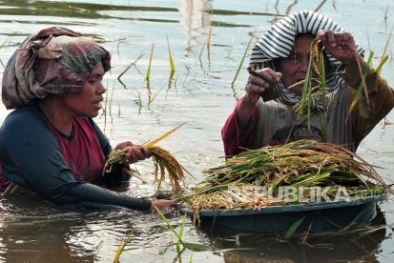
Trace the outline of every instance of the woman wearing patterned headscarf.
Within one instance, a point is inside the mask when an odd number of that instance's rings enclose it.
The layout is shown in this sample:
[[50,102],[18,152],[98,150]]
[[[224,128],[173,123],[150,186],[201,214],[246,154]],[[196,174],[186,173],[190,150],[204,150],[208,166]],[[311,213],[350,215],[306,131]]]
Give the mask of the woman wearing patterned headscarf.
[[[155,207],[160,209],[173,206],[175,202],[168,200],[150,201],[131,197],[125,194],[112,191],[100,186],[104,184],[119,187],[127,177],[123,176],[122,169],[127,167],[113,167],[112,172],[102,176],[105,161],[111,150],[109,141],[92,119],[98,115],[106,89],[102,83],[103,76],[110,68],[110,54],[93,40],[83,37],[78,33],[61,27],[51,27],[43,30],[27,38],[12,55],[4,71],[2,83],[2,100],[7,109],[15,109],[6,117],[0,132],[0,155],[1,159],[0,186],[17,185],[26,192],[34,193],[45,199],[58,204],[91,206],[96,207],[123,207],[140,210],[149,210]],[[130,142],[123,142],[114,149],[126,149],[126,158],[131,163],[150,157],[150,151]]]
[[[246,148],[250,149],[271,145],[281,144],[300,139],[309,139],[342,145],[355,152],[361,141],[374,127],[394,107],[394,93],[383,78],[370,67],[363,59],[364,51],[355,42],[351,34],[342,30],[331,18],[317,12],[303,11],[286,16],[275,23],[262,37],[253,48],[249,64],[250,75],[245,88],[246,94],[237,101],[235,108],[227,120],[222,130],[222,136],[226,156],[237,154]],[[294,110],[303,95],[303,83],[307,77],[312,43],[318,38],[324,54],[326,75],[325,92],[322,98],[312,96],[309,106],[310,115]],[[357,106],[351,109],[351,103],[355,101],[358,90],[362,84],[363,90]]]

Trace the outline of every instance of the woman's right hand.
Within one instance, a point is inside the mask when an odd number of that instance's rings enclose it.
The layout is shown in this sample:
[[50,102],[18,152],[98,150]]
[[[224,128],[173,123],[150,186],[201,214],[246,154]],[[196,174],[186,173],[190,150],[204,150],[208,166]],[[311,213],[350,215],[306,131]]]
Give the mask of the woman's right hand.
[[265,101],[277,97],[275,83],[280,80],[282,74],[273,70],[270,68],[264,68],[253,73],[255,74],[250,74],[247,83],[245,87],[245,92],[244,99],[251,104],[255,105],[261,96]]
[[263,68],[254,74],[250,74],[245,88],[245,94],[242,98],[241,102],[237,104],[237,113],[239,121],[239,125],[243,128],[246,129],[250,120],[253,109],[261,96],[265,102],[266,101],[277,97],[275,82],[279,81],[282,75],[281,73],[275,71],[270,68]]

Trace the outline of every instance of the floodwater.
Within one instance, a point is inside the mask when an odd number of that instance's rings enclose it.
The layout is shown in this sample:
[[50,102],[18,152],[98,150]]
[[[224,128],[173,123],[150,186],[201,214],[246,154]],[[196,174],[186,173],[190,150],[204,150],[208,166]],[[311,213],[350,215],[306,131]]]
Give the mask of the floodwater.
[[[393,27],[393,7],[390,0],[305,1],[235,0],[162,0],[150,1],[92,0],[68,1],[2,0],[0,5],[0,59],[4,65],[19,43],[29,34],[47,26],[64,26],[96,38],[112,53],[113,70],[104,77],[107,88],[106,109],[96,120],[114,144],[127,140],[142,143],[155,138],[183,122],[188,122],[181,129],[160,144],[171,152],[195,176],[186,178],[190,187],[202,178],[204,169],[218,165],[223,161],[223,155],[220,130],[237,97],[241,96],[247,75],[246,70],[236,73],[252,34],[259,35],[278,17],[292,11],[320,9],[335,19],[342,27],[351,32],[368,53],[374,52],[374,66],[386,49],[389,58],[382,71],[389,83],[394,83],[393,66],[393,44],[386,45]],[[178,240],[158,214],[146,214],[133,211],[104,211],[90,212],[72,211],[33,200],[28,201],[16,198],[0,199],[0,262],[113,262],[118,247],[124,239],[128,240],[119,262],[387,262],[394,262],[393,222],[394,216],[392,199],[381,204],[380,219],[386,221],[386,227],[371,234],[338,237],[305,244],[255,236],[246,237],[241,240],[219,240],[207,232],[195,228],[190,220],[177,215],[169,216],[170,224],[178,231],[184,225],[183,241],[208,245],[213,249],[206,251],[185,250],[179,257],[175,245]],[[358,154],[371,163],[379,167],[377,171],[389,181],[393,179],[394,155],[392,147],[394,140],[393,111],[372,131],[359,148]],[[129,195],[147,196],[155,192],[152,163],[145,161],[134,166],[150,184],[144,186],[139,179],[133,179],[128,190]],[[151,52],[153,57],[149,84],[145,78]],[[175,71],[171,79],[170,51],[175,65]],[[0,106],[0,121],[9,113]],[[0,72],[5,68],[0,64]]]

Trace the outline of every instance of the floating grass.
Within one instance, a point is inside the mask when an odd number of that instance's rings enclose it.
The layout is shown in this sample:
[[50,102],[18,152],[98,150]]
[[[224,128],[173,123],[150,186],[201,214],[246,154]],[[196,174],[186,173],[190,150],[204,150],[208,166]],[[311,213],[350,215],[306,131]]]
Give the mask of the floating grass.
[[168,80],[168,86],[167,91],[169,91],[171,89],[174,78],[175,72],[176,71],[175,64],[172,54],[169,42],[168,35],[167,36],[167,45],[169,57],[170,70],[170,74]]
[[202,46],[199,53],[199,58],[200,66],[203,70],[202,55],[204,50],[207,43],[207,41],[205,41]]
[[207,245],[195,243],[192,243],[184,241],[184,236],[186,221],[186,216],[185,214],[183,218],[181,227],[179,231],[175,231],[177,230],[172,226],[170,222],[165,216],[159,209],[155,208],[155,209],[167,225],[173,234],[177,239],[177,242],[169,244],[170,245],[165,246],[163,250],[159,254],[164,254],[168,249],[170,246],[174,246],[175,245],[177,252],[177,256],[174,260],[173,262],[176,262],[176,259],[181,259],[180,257],[183,252],[187,249],[191,250],[192,251],[212,251],[213,249],[212,247]]
[[[388,58],[386,54],[387,54],[387,52],[391,38],[393,32],[393,28],[392,28],[389,35],[384,47],[382,54],[381,59],[380,65],[383,65],[384,64],[386,59]],[[376,72],[380,73],[380,66],[378,66],[376,70]]]
[[328,0],[322,0],[319,4],[314,10],[316,12],[320,11],[321,9],[327,1]]
[[158,90],[152,97],[152,95],[150,91],[150,81],[149,84],[147,83],[148,84],[147,87],[149,91],[149,97],[148,106],[147,104],[148,108],[150,108],[150,104],[154,101],[160,92],[162,90]]
[[133,236],[133,232],[131,232],[119,245],[116,252],[113,262],[116,263],[120,263],[120,257],[124,250],[126,246],[131,240],[131,239]]
[[209,26],[209,30],[207,38],[207,57],[209,64],[211,60],[211,50],[212,34],[212,26]]
[[[171,247],[175,246],[177,253],[176,258],[172,261],[175,262],[178,258],[181,263],[181,256],[183,252],[187,249],[193,251],[212,251],[213,247],[208,245],[197,243],[191,243],[184,240],[184,236],[187,216],[185,214],[182,219],[182,223],[178,232],[161,210],[155,207],[154,208],[155,210],[160,216],[176,238],[177,240],[176,242],[172,242],[168,244],[161,249],[159,253],[163,254]],[[125,249],[127,244],[130,242],[132,237],[134,236],[132,230],[118,246],[113,263],[119,263],[121,255]]]
[[244,62],[246,57],[251,44],[255,37],[253,33],[246,47],[242,58],[241,59],[236,72],[234,77],[230,84],[231,84],[232,89],[233,88],[236,81],[240,72],[243,67]]
[[140,92],[138,92],[137,95],[138,102],[137,103],[139,107],[138,108],[138,114],[140,114],[142,109],[142,100]]
[[[148,68],[147,69],[145,78],[148,83],[150,80],[151,71],[151,67],[153,59],[154,44],[152,44],[151,49],[148,65]],[[150,89],[147,90],[150,92]]]
[[305,221],[306,217],[307,216],[305,216],[300,218],[295,222],[294,222],[286,232],[284,236],[285,239],[289,239],[293,237],[295,234],[300,225]]
[[167,45],[169,57],[170,69],[170,73],[169,80],[172,80],[175,72],[175,64],[172,54],[169,42],[168,35],[167,36]]
[[207,49],[207,54],[208,68],[210,68],[210,57],[211,39],[212,31],[212,27],[210,24],[206,40],[205,41],[201,48],[200,52],[199,53],[199,59],[201,70],[202,68],[205,72],[203,64],[204,65],[202,57],[205,46]]
[[137,63],[137,62],[143,55],[142,53],[137,59],[129,64],[124,71],[119,74],[117,78],[118,80],[125,89],[126,87],[126,85],[121,81],[121,77],[133,66]]

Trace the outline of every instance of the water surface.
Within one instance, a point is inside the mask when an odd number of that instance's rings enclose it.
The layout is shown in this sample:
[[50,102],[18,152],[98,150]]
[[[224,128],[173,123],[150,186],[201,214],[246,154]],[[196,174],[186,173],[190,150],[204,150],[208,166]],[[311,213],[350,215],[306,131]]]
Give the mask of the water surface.
[[[246,70],[235,76],[251,36],[260,34],[269,27],[273,20],[292,11],[320,8],[355,36],[356,40],[369,52],[374,51],[374,65],[378,64],[393,26],[393,11],[389,0],[308,1],[204,0],[162,1],[88,1],[32,1],[0,1],[0,43],[5,45],[0,52],[0,58],[4,65],[20,42],[31,33],[50,25],[64,26],[96,38],[112,53],[112,71],[104,77],[107,88],[106,109],[96,120],[114,144],[126,140],[142,143],[159,136],[180,123],[187,121],[185,126],[161,144],[173,154],[196,177],[186,180],[190,187],[202,178],[204,169],[221,164],[223,154],[220,129],[234,106],[235,99],[242,95],[247,74]],[[0,199],[0,262],[112,262],[119,244],[127,237],[131,239],[121,257],[121,262],[172,262],[177,256],[175,247],[170,245],[177,240],[162,219],[156,214],[145,214],[131,211],[93,212],[71,211],[32,200],[28,203],[15,199]],[[216,250],[198,252],[184,251],[181,257],[184,262],[231,262],[240,258],[265,262],[369,262],[394,262],[394,247],[391,228],[394,221],[394,214],[391,200],[381,204],[382,216],[388,227],[365,240],[355,237],[315,243],[311,246],[285,242],[275,238],[265,239],[255,236],[242,243],[240,249],[258,244],[259,249],[229,251],[224,249],[237,246],[235,240],[220,241],[193,226],[188,218],[183,224],[183,217],[177,216],[169,218],[175,228],[185,224],[184,241],[212,245]],[[378,167],[382,176],[393,179],[394,155],[392,148],[394,126],[381,122],[360,145],[358,154]],[[137,179],[133,179],[128,191],[131,195],[146,196],[155,192],[151,164],[147,161],[135,166],[150,184],[145,186]],[[391,42],[386,49],[390,57],[382,72],[390,83],[394,83],[392,59],[394,46]],[[145,78],[151,49],[153,53],[152,71],[148,90]],[[176,69],[171,81],[168,46],[174,59]],[[0,121],[9,113],[0,106]],[[393,111],[384,121],[394,122]],[[209,50],[205,44],[211,31]],[[163,254],[159,253],[167,245],[169,249]],[[0,73],[5,68],[0,64]]]

